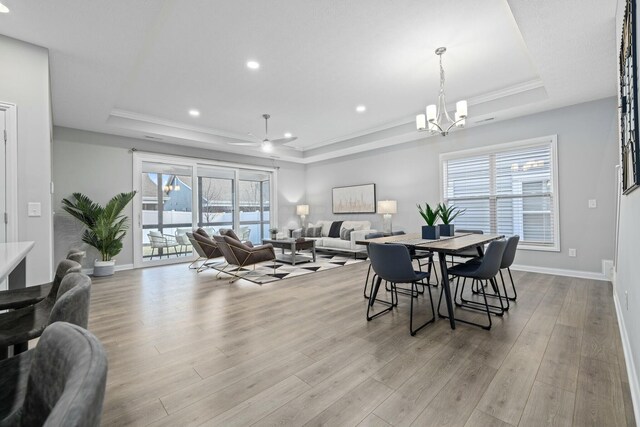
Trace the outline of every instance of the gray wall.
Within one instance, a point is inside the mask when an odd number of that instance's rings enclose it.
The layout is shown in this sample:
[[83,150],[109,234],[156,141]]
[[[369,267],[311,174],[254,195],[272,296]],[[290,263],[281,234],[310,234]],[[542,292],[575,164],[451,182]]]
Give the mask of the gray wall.
[[[54,127],[53,162],[54,166],[53,175],[55,186],[54,202],[55,260],[63,259],[70,247],[85,247],[80,240],[81,225],[61,209],[61,200],[75,192],[81,192],[86,194],[97,202],[104,203],[119,192],[131,191],[133,186],[133,159],[130,148],[158,153],[273,167],[274,163],[270,160],[193,148],[181,147],[160,143],[66,128]],[[277,161],[278,171],[278,225],[284,227],[287,223],[298,220],[295,214],[295,206],[303,198],[305,185],[304,166]],[[118,265],[133,264],[133,235],[129,232],[125,239],[123,251],[116,257]],[[86,267],[91,267],[97,253],[91,250],[84,262]],[[129,205],[124,213],[132,218],[133,206]]]
[[[613,260],[615,214],[615,180],[617,116],[615,99],[610,98],[455,132],[446,137],[432,137],[398,146],[309,165],[307,169],[307,199],[310,205],[309,221],[339,218],[331,213],[331,187],[355,184],[376,183],[377,200],[389,199],[398,200],[398,214],[393,216],[394,229],[401,229],[410,232],[418,231],[422,220],[416,211],[416,203],[435,203],[440,199],[439,154],[448,152],[556,134],[558,139],[561,253],[519,250],[515,263],[529,266],[597,272],[602,272],[602,259]],[[340,219],[369,219],[375,228],[382,229],[382,215],[339,215]],[[588,209],[588,199],[597,199],[598,209]],[[568,248],[577,248],[577,258],[568,257]]]
[[[637,370],[640,365],[640,307],[640,252],[639,248],[640,236],[640,188],[631,193],[620,196],[619,215],[618,248],[618,255],[614,285],[614,293],[617,300],[622,318],[618,322],[626,329],[626,336],[622,336],[627,351],[631,352],[631,360],[627,360],[628,371],[631,378],[630,385],[634,400],[636,420],[640,419],[639,408],[640,391],[638,384]],[[619,0],[618,5],[616,41],[621,33],[625,1]],[[616,150],[620,149],[618,139],[612,142]],[[616,54],[616,49],[612,48],[612,54]],[[628,305],[625,299],[628,298]]]
[[[47,49],[0,35],[0,55],[2,59],[0,67],[0,100],[17,104],[18,169],[18,240],[23,241],[35,241],[35,246],[27,258],[27,285],[48,282],[52,277],[52,249],[53,229],[52,225],[50,184],[51,178],[51,112],[49,74],[49,61]],[[42,217],[27,217],[27,202],[41,202]]]

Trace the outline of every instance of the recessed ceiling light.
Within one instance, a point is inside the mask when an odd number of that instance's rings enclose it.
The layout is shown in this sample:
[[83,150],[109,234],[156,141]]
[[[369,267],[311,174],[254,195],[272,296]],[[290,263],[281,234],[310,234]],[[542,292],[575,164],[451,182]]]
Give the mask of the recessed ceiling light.
[[9,13],[10,10],[9,9],[7,6],[1,3],[0,4],[0,13]]
[[291,138],[292,136],[292,134],[288,132],[287,131],[284,135],[285,138]]
[[362,105],[358,105],[356,108],[356,111],[360,113],[362,113],[366,111],[366,106]]
[[200,116],[200,112],[199,111],[195,109],[191,109],[190,111],[189,109],[189,115],[193,116],[194,117],[198,117]]
[[247,65],[248,68],[253,69],[258,69],[260,68],[260,64],[258,62],[254,61],[248,61],[246,65]]

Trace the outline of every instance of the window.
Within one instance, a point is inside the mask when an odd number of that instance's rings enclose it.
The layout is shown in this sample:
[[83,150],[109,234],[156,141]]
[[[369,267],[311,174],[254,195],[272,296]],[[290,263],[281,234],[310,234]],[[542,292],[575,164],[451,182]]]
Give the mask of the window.
[[454,221],[459,229],[480,229],[486,232],[510,235],[517,234],[521,236],[520,249],[529,249],[559,251],[560,247],[559,241],[556,146],[556,136],[550,136],[531,140],[445,154],[441,155],[442,173],[442,198],[444,202],[467,210]]

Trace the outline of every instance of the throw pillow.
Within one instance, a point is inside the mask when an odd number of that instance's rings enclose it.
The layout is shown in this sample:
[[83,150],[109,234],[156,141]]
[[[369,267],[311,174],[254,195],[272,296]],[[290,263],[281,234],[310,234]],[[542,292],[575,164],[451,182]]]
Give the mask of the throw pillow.
[[312,231],[312,236],[307,236],[310,237],[322,237],[322,226],[318,226],[314,227],[311,227]]
[[340,238],[340,232],[343,221],[333,221],[331,225],[330,230],[328,234],[328,237]]
[[343,240],[347,240],[347,241],[351,240],[351,234],[354,230],[353,228],[349,229],[343,228],[340,233],[340,238]]
[[292,231],[291,237],[294,238],[304,237],[305,236],[305,232],[304,228],[299,228]]

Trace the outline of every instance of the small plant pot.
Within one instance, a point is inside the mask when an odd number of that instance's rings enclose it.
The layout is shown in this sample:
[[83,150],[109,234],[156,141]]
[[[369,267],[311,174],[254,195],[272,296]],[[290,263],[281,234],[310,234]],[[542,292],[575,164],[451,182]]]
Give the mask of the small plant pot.
[[438,240],[440,237],[440,230],[438,226],[430,226],[426,225],[428,226],[422,226],[422,238],[428,240]]
[[102,261],[96,260],[94,264],[93,276],[97,277],[110,276],[114,274],[115,268],[115,260],[107,261]]
[[440,224],[439,227],[439,231],[441,236],[454,236],[454,224]]

